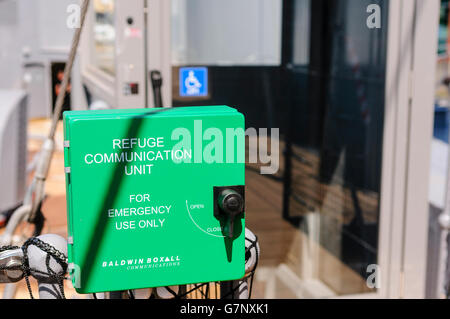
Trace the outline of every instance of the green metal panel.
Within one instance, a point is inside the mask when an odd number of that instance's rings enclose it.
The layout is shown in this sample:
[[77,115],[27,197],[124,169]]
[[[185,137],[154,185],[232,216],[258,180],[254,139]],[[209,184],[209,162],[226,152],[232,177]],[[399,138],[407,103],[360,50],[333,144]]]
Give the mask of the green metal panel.
[[[66,182],[69,237],[73,238],[69,247],[69,261],[73,266],[73,283],[79,293],[87,293],[238,279],[244,276],[245,248],[245,230],[244,212],[234,219],[233,238],[229,237],[230,219],[223,216],[217,216],[214,211],[217,206],[217,187],[239,187],[245,184],[245,162],[238,159],[238,154],[246,151],[244,134],[231,135],[235,129],[245,131],[244,116],[232,108],[225,106],[152,109],[92,111],[73,111],[64,113],[64,128],[65,140],[70,142],[65,151],[65,166],[70,168],[70,172],[66,173]],[[183,139],[173,132],[189,132],[190,140],[184,135],[183,147],[174,148]],[[216,157],[213,162],[203,156],[205,152]],[[227,160],[231,150],[235,155]],[[204,135],[208,130],[214,137]],[[177,158],[182,158],[185,162],[178,163]]]

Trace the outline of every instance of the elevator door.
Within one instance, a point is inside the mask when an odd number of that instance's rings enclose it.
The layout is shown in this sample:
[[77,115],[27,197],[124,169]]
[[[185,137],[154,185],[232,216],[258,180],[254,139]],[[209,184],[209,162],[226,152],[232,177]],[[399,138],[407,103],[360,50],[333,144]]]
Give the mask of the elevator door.
[[[296,298],[313,297],[326,297],[377,292],[372,274],[378,262],[381,165],[383,142],[387,27],[388,8],[387,1],[351,0],[328,1],[323,0],[247,1],[227,1],[226,5],[221,0],[172,0],[172,89],[174,106],[224,104],[238,108],[246,117],[246,127],[258,128],[280,128],[280,170],[272,175],[260,175],[257,165],[248,164],[246,175],[247,225],[257,234],[261,244],[260,282],[255,296]],[[205,68],[208,73],[208,93],[200,96],[181,96],[180,91],[182,68]],[[367,27],[367,6],[377,3],[382,9],[379,18],[383,28],[371,29]]]
[[[301,230],[304,242],[297,249],[297,256],[290,259],[289,266],[299,277],[328,290],[328,294],[347,295],[374,291],[375,279],[372,275],[378,264],[379,211],[384,110],[387,27],[387,1],[377,1],[383,9],[380,19],[383,28],[371,29],[366,26],[367,14],[363,14],[372,1],[316,1],[299,0],[290,2],[293,10],[286,11],[286,17],[293,23],[286,22],[286,49],[292,51],[285,51],[286,69],[289,78],[290,116],[285,175],[283,217]],[[310,37],[301,36],[305,23],[310,32]]]

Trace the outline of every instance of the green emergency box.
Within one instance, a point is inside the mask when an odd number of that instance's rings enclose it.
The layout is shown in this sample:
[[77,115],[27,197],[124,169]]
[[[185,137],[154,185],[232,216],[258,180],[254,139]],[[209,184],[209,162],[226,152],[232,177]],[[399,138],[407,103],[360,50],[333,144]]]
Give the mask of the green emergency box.
[[69,263],[74,287],[80,293],[89,293],[240,279],[244,276],[245,252],[244,196],[245,174],[245,117],[233,108],[225,106],[195,107],[64,112],[65,159],[69,249]]

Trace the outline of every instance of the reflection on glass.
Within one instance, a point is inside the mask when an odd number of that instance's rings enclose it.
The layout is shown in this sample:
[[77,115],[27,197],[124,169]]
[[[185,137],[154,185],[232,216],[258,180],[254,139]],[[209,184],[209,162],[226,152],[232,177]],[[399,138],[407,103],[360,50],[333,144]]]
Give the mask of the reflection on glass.
[[[371,1],[351,0],[340,0],[324,5],[314,1],[296,0],[297,7],[309,7],[311,18],[310,58],[307,64],[298,64],[292,70],[294,117],[292,124],[294,128],[291,140],[291,162],[288,212],[286,219],[297,224],[306,236],[304,246],[311,248],[308,253],[291,259],[290,268],[304,280],[320,283],[322,291],[328,291],[330,295],[355,294],[374,291],[365,282],[373,270],[368,271],[368,266],[377,263],[378,247],[380,182],[384,108],[384,85],[386,57],[387,15],[387,1],[377,1],[384,7],[383,28],[375,30],[364,27],[366,16],[360,14]],[[305,31],[294,27],[293,42],[304,38],[297,34]],[[320,24],[325,21],[328,25],[325,31]],[[310,269],[307,275],[299,270],[306,268]],[[297,10],[296,15],[304,14]],[[318,40],[326,38],[326,42]]]
[[[208,98],[200,101],[174,96],[174,106],[223,104],[235,106],[246,116],[246,126],[257,128],[281,128],[280,154],[285,157],[280,172],[274,176],[261,176],[257,166],[246,165],[247,225],[258,235],[262,249],[260,266],[266,268],[265,294],[270,297],[289,298],[321,297],[376,292],[366,281],[374,270],[370,265],[377,264],[382,143],[384,120],[385,79],[388,0],[313,0],[255,1],[228,1],[221,6],[222,0],[172,0],[172,49],[175,75],[180,65],[200,64],[209,66],[211,91]],[[366,6],[378,3],[382,9],[380,29],[369,29],[366,25]],[[280,37],[265,36],[263,46],[254,45],[261,33],[248,31],[261,22],[270,29],[283,31]],[[266,16],[268,5],[278,6],[272,17]],[[225,11],[229,3],[236,9],[232,12]],[[260,52],[279,52],[279,55],[265,55]],[[281,20],[276,18],[281,7],[283,12]]]
[[114,51],[115,47],[115,40],[116,36],[114,23],[115,17],[114,9],[115,5],[115,0],[94,0],[95,21],[93,33],[94,47],[94,64],[102,70],[112,75],[115,75]]

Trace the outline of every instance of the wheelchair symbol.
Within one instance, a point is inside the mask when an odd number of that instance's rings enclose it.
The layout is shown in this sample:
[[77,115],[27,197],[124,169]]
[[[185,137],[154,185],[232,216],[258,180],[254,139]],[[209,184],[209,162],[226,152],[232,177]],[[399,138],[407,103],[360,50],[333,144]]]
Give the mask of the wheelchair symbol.
[[199,95],[200,93],[200,89],[202,86],[202,85],[197,78],[197,76],[196,78],[193,70],[189,71],[188,76],[185,81],[185,83],[186,91],[187,95]]
[[184,96],[188,97],[195,96],[208,96],[208,72],[207,68],[203,67],[198,67],[194,68],[180,68],[180,96]]

